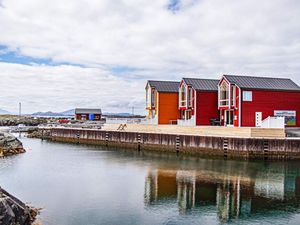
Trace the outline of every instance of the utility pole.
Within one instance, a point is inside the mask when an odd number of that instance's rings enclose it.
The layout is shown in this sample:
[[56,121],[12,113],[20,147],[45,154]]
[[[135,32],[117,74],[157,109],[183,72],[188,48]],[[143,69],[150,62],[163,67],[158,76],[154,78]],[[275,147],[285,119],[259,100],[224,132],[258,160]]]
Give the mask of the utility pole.
[[134,115],[134,107],[132,107],[132,115]]
[[21,102],[19,102],[19,115],[21,118]]

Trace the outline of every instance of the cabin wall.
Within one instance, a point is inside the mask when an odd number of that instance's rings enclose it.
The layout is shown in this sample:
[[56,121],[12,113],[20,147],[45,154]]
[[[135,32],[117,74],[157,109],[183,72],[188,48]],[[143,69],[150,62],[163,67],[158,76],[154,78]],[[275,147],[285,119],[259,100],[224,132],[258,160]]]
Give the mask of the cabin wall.
[[216,92],[206,91],[208,92],[202,91],[197,91],[196,96],[196,125],[210,125],[210,119],[214,118],[218,119],[219,117],[218,104],[218,93]]
[[240,106],[240,90],[237,86],[236,89],[236,97],[235,101],[234,114],[234,126],[238,127],[239,125],[239,118],[240,114],[239,116],[240,107],[239,104]]
[[[90,120],[89,115],[91,114],[76,114],[75,116],[76,120],[82,120],[83,118],[84,116],[85,118],[85,120]],[[101,119],[101,114],[94,114],[94,121],[100,121]]]
[[171,121],[177,122],[177,119],[179,119],[179,111],[178,107],[179,95],[178,93],[158,93],[158,124],[170,124]]
[[273,91],[253,90],[252,93],[252,102],[242,101],[242,126],[248,126],[255,127],[255,112],[262,112],[262,116],[263,120],[270,116],[274,116],[274,110],[287,110],[296,111],[296,126],[300,128],[300,92]]

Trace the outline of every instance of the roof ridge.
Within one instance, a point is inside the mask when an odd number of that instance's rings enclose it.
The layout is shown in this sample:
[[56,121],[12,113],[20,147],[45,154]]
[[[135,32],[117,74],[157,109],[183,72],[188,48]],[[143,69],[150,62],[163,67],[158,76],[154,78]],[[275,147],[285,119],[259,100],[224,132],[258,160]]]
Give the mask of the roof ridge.
[[290,78],[276,77],[258,76],[250,75],[245,75],[229,74],[223,74],[223,76],[231,76],[240,77],[255,78],[259,78],[274,79],[289,80],[294,81]]
[[176,81],[162,80],[148,80],[148,82],[169,82],[176,83],[180,83],[180,81]]
[[196,78],[186,77],[181,78],[184,79],[189,79],[202,80],[208,80],[215,81],[219,81],[219,79],[203,78]]
[[232,75],[231,75],[224,75],[222,76],[231,82],[237,84],[239,87],[244,88],[265,89],[274,90],[278,89],[279,90],[295,90],[299,91],[300,89],[299,85],[296,83],[290,78],[283,78],[255,76]]

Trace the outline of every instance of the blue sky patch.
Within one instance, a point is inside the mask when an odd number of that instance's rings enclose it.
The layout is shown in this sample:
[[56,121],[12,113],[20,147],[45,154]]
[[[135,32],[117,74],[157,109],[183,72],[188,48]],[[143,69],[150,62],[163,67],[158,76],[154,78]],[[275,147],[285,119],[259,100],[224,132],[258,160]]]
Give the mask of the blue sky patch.
[[167,5],[168,10],[172,11],[173,12],[179,11],[180,9],[180,0],[170,0],[168,6]]
[[55,62],[50,58],[39,58],[22,55],[17,52],[19,51],[13,51],[11,50],[7,47],[3,45],[0,45],[0,62],[14,63],[18,64],[29,65],[35,64],[40,65],[48,65],[52,66],[65,65],[70,65],[75,66],[84,67],[83,65],[70,63],[68,62]]
[[116,66],[118,65],[110,67],[109,66],[109,70],[114,74],[118,74],[131,73],[139,70],[136,68],[124,66]]

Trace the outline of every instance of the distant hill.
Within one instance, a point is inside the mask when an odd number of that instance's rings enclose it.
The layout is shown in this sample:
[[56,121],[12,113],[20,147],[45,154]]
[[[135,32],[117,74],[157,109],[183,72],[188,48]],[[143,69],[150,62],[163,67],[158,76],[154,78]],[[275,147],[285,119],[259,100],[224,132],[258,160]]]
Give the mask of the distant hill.
[[75,109],[71,109],[69,110],[67,110],[65,111],[59,113],[66,116],[73,116],[75,113]]
[[11,112],[1,109],[0,110],[0,115],[6,115],[13,114]]
[[75,112],[75,109],[70,109],[72,110],[69,110],[61,112],[54,112],[50,111],[44,112],[36,112],[31,114],[32,116],[36,116],[51,117],[59,117],[70,116],[74,116]]
[[129,113],[128,113],[103,113],[104,116],[116,116],[129,117],[133,115]]
[[134,115],[130,113],[103,113],[103,116],[110,118],[144,118],[145,116],[138,115]]
[[[59,117],[70,116],[74,116],[75,112],[75,109],[71,109],[61,112],[54,112],[50,111],[46,112],[38,112],[31,114],[32,116],[43,117]],[[137,115],[133,115],[130,113],[111,113],[107,112],[102,114],[104,115],[102,116],[111,117],[119,117],[123,118],[128,117],[144,117],[142,116]]]
[[49,111],[47,112],[37,112],[30,115],[35,116],[40,116],[53,117],[64,116],[63,114]]

